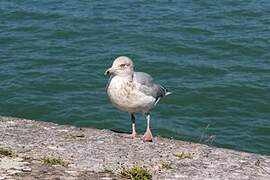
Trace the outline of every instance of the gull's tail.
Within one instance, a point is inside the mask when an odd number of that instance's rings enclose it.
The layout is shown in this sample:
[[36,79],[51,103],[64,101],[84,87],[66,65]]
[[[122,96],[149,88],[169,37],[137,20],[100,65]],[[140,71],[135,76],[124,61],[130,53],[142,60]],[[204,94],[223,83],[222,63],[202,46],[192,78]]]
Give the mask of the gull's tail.
[[154,104],[155,107],[158,102],[159,102],[160,98],[164,97],[173,93],[171,92],[166,88],[162,86],[159,86],[159,93],[157,97],[156,96],[156,100]]

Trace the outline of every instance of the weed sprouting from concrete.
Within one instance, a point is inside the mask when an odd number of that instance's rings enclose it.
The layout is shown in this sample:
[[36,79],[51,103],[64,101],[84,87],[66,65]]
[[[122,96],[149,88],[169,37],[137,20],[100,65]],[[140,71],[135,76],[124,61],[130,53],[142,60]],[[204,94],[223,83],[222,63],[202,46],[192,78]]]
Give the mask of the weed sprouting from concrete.
[[66,133],[64,136],[65,139],[81,139],[85,137],[85,135],[81,133]]
[[43,163],[47,165],[57,165],[66,166],[68,163],[63,160],[62,158],[56,157],[47,157],[43,159]]
[[134,180],[151,180],[152,178],[152,176],[150,172],[146,169],[138,166],[135,166],[129,169],[123,169],[120,173],[120,174],[122,177]]
[[11,148],[4,148],[0,147],[0,156],[14,157],[16,154]]
[[172,169],[172,163],[168,161],[161,161],[161,168],[164,169]]
[[210,147],[214,141],[216,137],[215,135],[211,135],[209,136],[208,137],[205,141],[205,143],[209,145]]
[[211,124],[207,124],[207,125],[202,133],[200,137],[199,143],[204,143],[209,145],[210,147],[214,141],[216,137],[215,135],[211,135],[207,134],[207,130],[209,129],[210,125]]
[[207,125],[201,135],[200,138],[199,142],[201,143],[203,140],[206,133],[206,132],[210,126],[210,124],[207,124]]
[[108,168],[104,168],[104,170],[100,173],[107,173],[112,174],[114,172],[112,170]]
[[193,158],[193,154],[191,153],[181,152],[179,153],[175,153],[174,156],[175,156],[179,159],[192,159]]

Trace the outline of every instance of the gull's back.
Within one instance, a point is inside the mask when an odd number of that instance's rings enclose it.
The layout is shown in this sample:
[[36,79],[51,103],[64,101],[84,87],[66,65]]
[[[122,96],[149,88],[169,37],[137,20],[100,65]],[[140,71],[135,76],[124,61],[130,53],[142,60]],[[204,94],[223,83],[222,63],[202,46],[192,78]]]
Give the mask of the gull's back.
[[139,91],[143,92],[146,95],[154,97],[156,99],[156,103],[162,97],[166,96],[167,95],[171,93],[164,87],[158,84],[156,84],[153,82],[153,78],[148,74],[143,72],[134,72],[133,82],[134,80],[134,82],[139,84]]

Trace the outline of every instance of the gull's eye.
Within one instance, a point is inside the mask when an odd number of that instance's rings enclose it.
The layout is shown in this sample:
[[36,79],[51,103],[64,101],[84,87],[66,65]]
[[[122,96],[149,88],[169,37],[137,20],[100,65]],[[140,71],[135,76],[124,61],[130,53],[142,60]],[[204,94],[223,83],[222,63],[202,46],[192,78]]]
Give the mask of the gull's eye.
[[120,64],[120,67],[123,67],[121,68],[125,67],[126,64]]

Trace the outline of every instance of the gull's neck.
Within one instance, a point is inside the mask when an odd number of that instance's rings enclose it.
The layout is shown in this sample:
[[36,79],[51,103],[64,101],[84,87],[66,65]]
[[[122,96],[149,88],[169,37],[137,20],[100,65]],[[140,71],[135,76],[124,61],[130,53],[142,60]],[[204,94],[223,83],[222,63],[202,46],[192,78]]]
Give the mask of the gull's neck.
[[116,75],[114,76],[122,79],[125,79],[129,81],[133,81],[133,79],[134,73],[126,75]]

